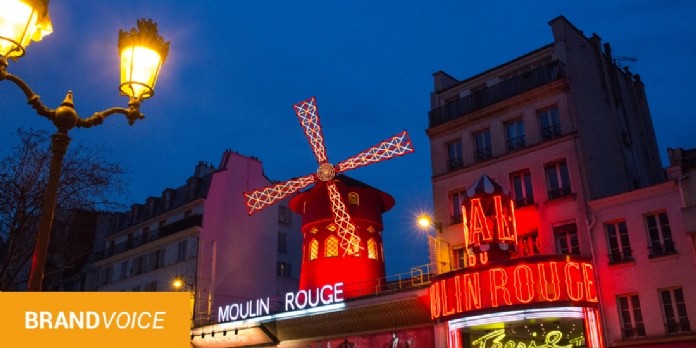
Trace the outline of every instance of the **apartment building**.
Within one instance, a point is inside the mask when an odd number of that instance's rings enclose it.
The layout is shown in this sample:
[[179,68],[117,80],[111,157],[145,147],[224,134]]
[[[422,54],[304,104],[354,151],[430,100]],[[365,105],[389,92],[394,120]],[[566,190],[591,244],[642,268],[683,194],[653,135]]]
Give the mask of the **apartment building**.
[[194,173],[182,187],[164,189],[160,197],[150,197],[143,203],[133,204],[129,211],[115,214],[114,223],[98,245],[95,265],[98,269],[97,291],[188,291],[192,293],[196,322],[209,322],[215,308],[231,303],[242,303],[262,295],[280,300],[278,295],[298,288],[301,242],[300,219],[289,210],[286,200],[253,216],[248,216],[243,197],[243,192],[272,184],[264,174],[260,160],[230,151],[224,151],[219,166],[201,162],[195,168]]
[[[694,339],[683,313],[696,314],[696,290],[687,284],[696,284],[696,266],[692,257],[693,245],[686,233],[695,229],[683,224],[683,206],[673,181],[667,181],[660,158],[644,87],[639,76],[616,64],[609,45],[596,34],[587,37],[563,16],[549,21],[553,37],[551,43],[471,77],[459,80],[442,71],[435,73],[427,133],[430,139],[434,217],[441,229],[438,233],[439,246],[430,250],[438,273],[446,273],[466,266],[467,252],[464,245],[462,205],[468,197],[467,190],[482,175],[487,175],[506,189],[515,202],[518,239],[517,252],[519,257],[556,254],[565,254],[592,259],[601,293],[599,307],[606,346],[637,346],[667,342],[686,342]],[[636,331],[637,322],[622,319],[633,307],[616,307],[632,301],[632,294],[643,294],[652,307],[644,318],[646,333]],[[620,248],[625,227],[621,219],[631,220],[629,230],[636,234],[634,262],[629,270],[624,262],[609,262],[606,257],[623,256]],[[670,244],[664,236],[665,216],[669,219],[676,244]],[[661,271],[662,267],[681,269],[683,274],[675,278]],[[664,254],[671,254],[674,262],[658,264]],[[652,285],[651,276],[664,280]],[[635,281],[622,281],[630,273]],[[676,245],[680,246],[678,255],[673,258]],[[658,296],[665,298],[658,306]],[[648,300],[649,290],[655,295]]]

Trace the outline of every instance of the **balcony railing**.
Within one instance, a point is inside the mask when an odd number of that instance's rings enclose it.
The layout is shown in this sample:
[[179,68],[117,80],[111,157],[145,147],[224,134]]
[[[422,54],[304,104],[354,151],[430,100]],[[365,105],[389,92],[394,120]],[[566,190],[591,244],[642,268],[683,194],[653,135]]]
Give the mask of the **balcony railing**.
[[610,254],[608,254],[609,259],[609,263],[610,265],[615,264],[631,262],[635,262],[631,250],[626,250],[622,252],[618,250],[612,250]]
[[457,99],[429,112],[429,127],[434,127],[464,116],[482,108],[523,93],[543,85],[561,78],[564,76],[562,65],[559,61],[555,61],[515,76],[492,86],[471,93],[471,95]]
[[636,324],[636,326],[634,327],[624,327],[622,330],[623,338],[625,339],[641,337],[645,337],[646,334],[644,325],[642,324]]
[[522,136],[518,137],[506,140],[506,144],[508,152],[512,152],[523,148],[526,146],[526,141],[525,136]]
[[464,165],[462,156],[456,156],[458,157],[453,157],[448,159],[448,171],[450,171],[458,169],[463,167]]
[[488,159],[492,158],[492,149],[490,146],[486,147],[485,147],[478,149],[475,150],[475,158],[477,162],[484,161]]
[[668,240],[662,244],[658,243],[654,243],[648,247],[649,253],[649,258],[651,258],[669,255],[675,254],[678,252],[675,248],[675,242]]
[[161,227],[157,230],[150,231],[147,233],[143,233],[141,238],[129,240],[119,243],[111,247],[101,249],[96,251],[96,260],[98,261],[136,248],[146,244],[166,237],[189,228],[197,226],[202,226],[202,215],[193,215],[183,219]]
[[571,195],[572,191],[571,191],[570,187],[558,187],[560,188],[550,189],[547,191],[548,199],[550,200],[566,196]]
[[666,335],[673,335],[687,333],[691,333],[690,322],[687,320],[682,319],[680,322],[670,321],[665,324],[665,331]]

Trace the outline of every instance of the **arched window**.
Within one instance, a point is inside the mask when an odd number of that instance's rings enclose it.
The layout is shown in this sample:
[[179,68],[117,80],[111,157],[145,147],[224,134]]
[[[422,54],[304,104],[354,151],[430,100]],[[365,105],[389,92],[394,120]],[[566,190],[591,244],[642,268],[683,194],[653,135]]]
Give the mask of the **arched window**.
[[318,253],[319,243],[316,239],[312,239],[310,242],[310,246],[309,259],[310,261],[315,260],[318,258]]
[[373,238],[370,238],[367,242],[367,248],[368,258],[371,259],[375,259],[375,261],[378,257],[377,248],[377,244]]
[[325,242],[325,256],[326,258],[333,257],[337,257],[339,254],[339,242],[337,237],[332,235],[327,238]]

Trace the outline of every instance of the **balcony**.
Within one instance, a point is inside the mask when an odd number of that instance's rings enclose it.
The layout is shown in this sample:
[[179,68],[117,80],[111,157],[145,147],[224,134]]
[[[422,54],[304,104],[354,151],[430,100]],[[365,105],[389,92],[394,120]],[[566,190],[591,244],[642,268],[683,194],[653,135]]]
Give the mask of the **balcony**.
[[129,240],[117,244],[113,247],[105,248],[96,251],[96,260],[99,261],[118,254],[134,249],[151,242],[161,239],[192,227],[202,226],[202,215],[193,215],[183,219],[161,227],[157,230],[149,231],[149,233],[144,233],[141,238]]
[[523,93],[543,85],[559,79],[564,76],[562,65],[559,61],[555,61],[547,64],[508,79],[492,86],[471,93],[471,95],[457,99],[429,112],[429,127],[434,127],[459,118],[493,104]]

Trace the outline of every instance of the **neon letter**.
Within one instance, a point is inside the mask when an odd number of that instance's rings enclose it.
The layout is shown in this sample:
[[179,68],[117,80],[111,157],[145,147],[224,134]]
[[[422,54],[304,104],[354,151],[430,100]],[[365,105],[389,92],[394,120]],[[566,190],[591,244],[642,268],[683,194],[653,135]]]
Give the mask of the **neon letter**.
[[482,240],[489,242],[492,242],[492,236],[486,221],[486,217],[479,198],[475,198],[470,201],[471,206],[470,227],[469,231],[470,235],[466,245],[470,246],[480,244]]
[[538,267],[539,277],[539,289],[540,294],[544,300],[551,302],[559,300],[560,296],[560,281],[558,273],[558,267],[556,262],[549,262],[548,264],[550,272],[550,278],[547,274],[544,265],[547,263],[539,263],[537,267]]
[[586,294],[586,300],[593,302],[598,302],[598,299],[596,295],[596,291],[593,278],[594,274],[593,266],[588,263],[583,263],[583,272]]
[[[565,265],[564,270],[567,288],[567,293],[570,299],[574,301],[578,301],[582,300],[583,295],[583,291],[582,282],[575,280],[580,278],[580,274],[573,275],[571,268],[575,268],[580,273],[580,265],[576,262],[569,262]],[[577,290],[574,293],[574,285]]]
[[530,267],[526,265],[520,265],[515,268],[514,273],[515,294],[516,293],[517,300],[523,303],[527,303],[531,302],[534,297],[534,283],[532,275],[532,271]]
[[[491,287],[491,303],[493,307],[499,307],[498,298],[498,292],[502,291],[503,295],[503,299],[507,305],[511,305],[510,295],[509,291],[506,287],[508,277],[504,269],[500,268],[493,268],[489,270],[489,274]],[[500,279],[498,282],[498,278]]]

